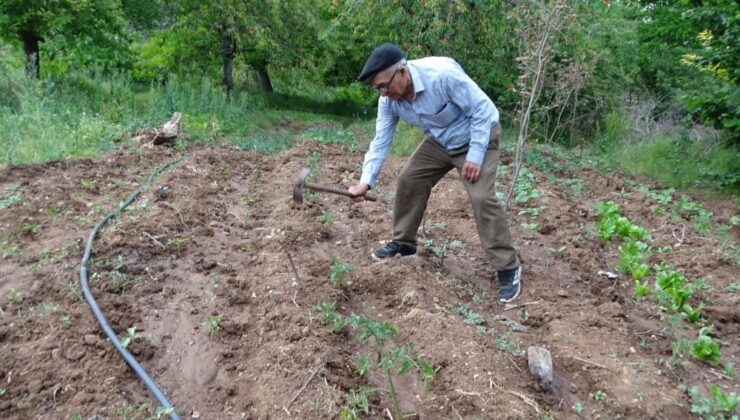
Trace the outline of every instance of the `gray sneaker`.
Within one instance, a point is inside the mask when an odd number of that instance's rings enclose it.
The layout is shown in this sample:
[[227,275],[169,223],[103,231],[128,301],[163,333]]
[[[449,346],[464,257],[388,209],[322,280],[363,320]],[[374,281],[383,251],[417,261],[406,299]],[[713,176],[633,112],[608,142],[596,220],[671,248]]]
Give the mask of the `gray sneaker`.
[[498,293],[500,302],[507,303],[511,302],[517,298],[521,290],[521,281],[520,283],[522,269],[520,265],[518,268],[498,272],[498,276],[499,288]]

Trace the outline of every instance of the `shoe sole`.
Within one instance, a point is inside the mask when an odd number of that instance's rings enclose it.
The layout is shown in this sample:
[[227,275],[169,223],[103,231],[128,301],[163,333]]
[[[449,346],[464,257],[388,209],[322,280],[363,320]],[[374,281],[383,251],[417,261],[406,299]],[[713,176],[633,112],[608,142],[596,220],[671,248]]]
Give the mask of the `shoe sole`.
[[[376,256],[372,251],[371,253],[371,257],[376,261],[380,262],[384,262],[389,260],[393,260],[395,257],[380,258]],[[407,259],[411,259],[416,258],[418,254],[414,253],[415,254],[405,255],[407,256],[402,256],[402,258]]]

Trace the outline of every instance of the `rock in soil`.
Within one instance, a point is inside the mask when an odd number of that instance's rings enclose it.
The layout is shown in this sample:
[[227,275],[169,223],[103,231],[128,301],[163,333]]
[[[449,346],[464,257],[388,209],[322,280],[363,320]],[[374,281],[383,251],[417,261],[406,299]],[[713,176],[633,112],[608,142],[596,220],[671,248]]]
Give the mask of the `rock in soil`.
[[535,378],[537,380],[541,390],[548,392],[552,389],[553,381],[553,373],[551,356],[549,350],[542,348],[543,347],[530,346],[527,351],[528,355],[528,364],[530,372]]

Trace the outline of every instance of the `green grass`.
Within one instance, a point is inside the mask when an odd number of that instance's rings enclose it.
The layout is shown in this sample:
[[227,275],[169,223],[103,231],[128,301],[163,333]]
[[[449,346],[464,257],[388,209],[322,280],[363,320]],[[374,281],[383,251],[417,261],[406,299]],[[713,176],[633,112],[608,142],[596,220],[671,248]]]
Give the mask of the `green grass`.
[[740,146],[727,143],[720,143],[709,141],[694,141],[683,139],[679,135],[669,136],[665,135],[640,140],[640,141],[619,143],[603,156],[612,166],[620,168],[629,175],[645,175],[666,186],[687,189],[707,187],[732,194],[740,193]]
[[[5,73],[0,88],[0,167],[11,165],[96,155],[117,147],[117,140],[127,141],[138,129],[161,126],[176,111],[183,112],[182,128],[189,140],[200,143],[234,144],[244,149],[268,153],[275,153],[290,147],[299,141],[315,137],[321,143],[341,143],[356,149],[355,127],[351,126],[347,129],[314,128],[318,125],[335,126],[340,117],[297,110],[268,108],[265,96],[246,92],[235,92],[230,99],[225,96],[220,86],[205,79],[192,84],[173,78],[163,85],[135,86],[127,74],[104,75],[100,72],[70,74],[61,79],[27,80],[21,70],[0,66]],[[0,51],[0,59],[8,52]]]

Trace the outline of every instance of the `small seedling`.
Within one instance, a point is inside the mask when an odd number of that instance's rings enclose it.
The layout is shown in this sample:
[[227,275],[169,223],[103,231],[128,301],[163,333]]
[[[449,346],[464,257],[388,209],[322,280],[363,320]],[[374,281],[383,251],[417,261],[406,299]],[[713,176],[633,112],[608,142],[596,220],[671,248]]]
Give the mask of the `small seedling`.
[[22,294],[15,289],[16,288],[11,288],[7,296],[9,301],[16,304],[21,302],[22,300]]
[[539,224],[535,222],[531,223],[527,223],[525,222],[526,223],[521,223],[521,225],[524,229],[531,230],[537,230],[539,226]]
[[564,245],[556,248],[552,248],[550,247],[546,248],[548,252],[552,253],[554,255],[552,256],[558,257],[562,255],[565,251],[567,247]]
[[519,341],[513,337],[512,337],[510,331],[505,333],[494,338],[494,344],[497,349],[504,352],[511,352],[515,356],[522,356],[526,353],[522,349]]
[[735,412],[740,401],[740,397],[735,393],[728,393],[720,388],[716,385],[712,384],[709,389],[710,398],[702,396],[697,386],[692,387],[689,393],[691,398],[691,413],[696,414],[707,419],[737,419]]
[[359,375],[362,376],[366,375],[369,371],[371,367],[371,362],[369,358],[367,356],[363,355],[364,356],[358,356],[356,359],[356,370]]
[[71,326],[71,319],[69,315],[67,314],[65,314],[60,317],[60,322],[62,326],[62,328],[67,329]]
[[221,314],[217,314],[211,316],[208,321],[208,327],[209,335],[212,337],[218,333],[222,331],[221,323],[222,321],[222,316]]
[[120,342],[120,345],[125,349],[127,349],[130,344],[136,339],[140,337],[136,334],[136,328],[137,327],[133,326],[127,329],[127,336],[123,338]]
[[174,408],[172,407],[164,408],[166,407],[158,407],[155,412],[156,418],[158,420],[162,419],[174,412]]
[[331,266],[330,271],[330,283],[335,287],[340,287],[346,284],[349,276],[355,269],[353,265],[349,263],[336,263]]
[[729,377],[731,378],[735,378],[736,376],[736,372],[734,368],[734,366],[732,362],[727,362],[725,363],[724,364],[724,374]]
[[[371,338],[375,339],[377,359],[373,362],[367,356],[358,363],[358,370],[365,372],[369,371],[374,365],[380,368],[385,374],[388,384],[388,389],[376,389],[377,391],[386,392],[391,396],[395,418],[403,418],[393,380],[391,374],[403,375],[412,369],[417,370],[422,377],[425,392],[428,391],[429,381],[435,376],[436,372],[432,365],[424,359],[419,357],[413,342],[399,345],[390,345],[388,342],[398,338],[398,331],[394,325],[388,322],[382,322],[359,315],[344,317],[336,311],[334,302],[320,304],[312,308],[312,312],[319,312],[319,319],[322,324],[331,324],[331,332],[337,332],[345,326],[349,326],[358,331],[356,338],[359,342],[364,342]],[[352,419],[356,412],[349,408],[357,405],[352,402],[363,401],[362,395],[356,393],[348,398],[349,407],[342,410],[343,418]]]
[[360,418],[359,413],[369,414],[369,404],[368,393],[372,391],[369,387],[363,385],[362,387],[350,390],[346,397],[347,405],[340,410],[339,418],[342,420],[352,420]]
[[598,389],[592,394],[591,393],[592,398],[597,401],[602,401],[606,399],[607,398],[607,394],[603,391]]
[[23,231],[27,233],[29,235],[33,236],[37,235],[40,231],[42,226],[38,223],[32,222],[28,222],[23,224]]
[[0,210],[8,208],[14,204],[21,202],[21,194],[18,190],[18,186],[13,186],[6,188],[5,193],[7,194],[4,198],[0,199]]
[[332,213],[324,211],[320,217],[318,217],[318,221],[328,232],[332,232],[334,230],[335,226],[334,217]]
[[18,246],[16,245],[11,245],[8,241],[7,241],[0,242],[1,259],[5,259],[10,257],[16,254],[18,250]]
[[648,295],[650,292],[647,279],[644,281],[636,281],[635,283],[634,296],[639,299]]
[[581,403],[577,401],[575,401],[572,406],[571,409],[573,412],[580,415],[583,411],[583,407]]

